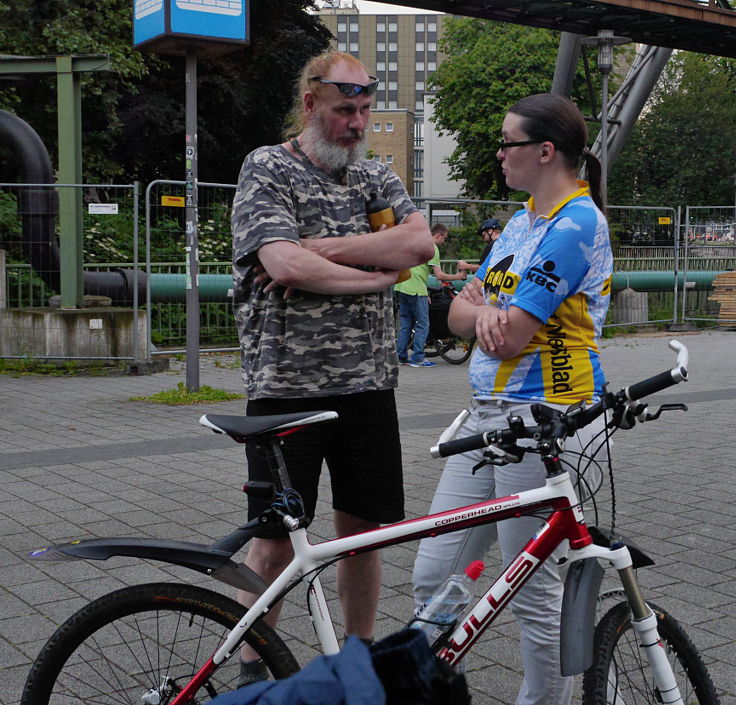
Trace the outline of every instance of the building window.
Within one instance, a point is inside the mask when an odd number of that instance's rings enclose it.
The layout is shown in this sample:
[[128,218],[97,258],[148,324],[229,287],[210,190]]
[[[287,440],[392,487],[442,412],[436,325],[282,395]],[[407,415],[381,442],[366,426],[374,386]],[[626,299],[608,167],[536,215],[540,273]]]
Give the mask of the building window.
[[423,195],[423,181],[414,181],[413,187],[413,194],[414,198],[421,198]]
[[358,33],[359,31],[359,27],[358,23],[351,23],[350,26],[350,30],[351,32]]
[[377,100],[376,107],[376,109],[380,110],[385,109],[386,105],[384,100]]
[[390,81],[388,86],[389,90],[398,90],[398,85],[396,81]]
[[385,52],[386,48],[386,47],[385,43],[377,43],[376,46],[376,51],[379,52]]
[[343,53],[347,52],[347,43],[345,42],[338,42],[338,51],[343,52]]
[[396,22],[389,22],[388,27],[388,31],[391,32],[397,32],[398,30],[398,26]]
[[389,42],[388,47],[389,51],[393,51],[395,52],[398,50],[396,42]]
[[376,32],[379,33],[384,33],[386,28],[385,23],[381,22],[376,24]]
[[381,130],[381,123],[376,122],[376,123],[373,124],[373,131],[376,132],[380,132]]
[[435,71],[436,69],[436,62],[428,62],[427,69],[429,71]]
[[342,22],[337,24],[337,31],[340,32],[344,32],[348,29],[346,23]]
[[416,81],[415,83],[415,87],[417,91],[423,91],[425,86],[425,85],[424,81]]
[[416,62],[415,66],[415,70],[419,72],[424,72],[424,62]]
[[423,111],[423,100],[416,100],[415,103],[415,110],[419,111]]
[[397,66],[397,62],[389,62],[389,71],[396,71],[398,70]]
[[374,154],[373,159],[374,162],[380,163],[381,161],[381,156],[377,154]]
[[388,105],[389,109],[396,109],[398,108],[398,104],[396,100],[389,100],[389,101]]
[[385,90],[385,84],[383,81],[379,81],[378,88],[379,91],[381,91]]
[[430,51],[436,51],[436,43],[434,42],[429,42],[427,45],[427,50]]
[[424,169],[423,165],[424,159],[424,150],[414,150],[414,178],[423,178],[424,174]]
[[386,155],[386,163],[388,164],[392,164],[394,160],[393,157],[393,155],[389,154],[390,155]]
[[424,53],[424,48],[425,48],[423,42],[416,42],[415,46],[416,52]]
[[381,71],[385,71],[386,67],[386,66],[385,62],[377,62],[376,65],[376,70],[380,72]]
[[394,128],[394,126],[392,122],[387,122],[386,125],[386,132],[393,132]]
[[358,42],[351,42],[350,45],[350,51],[353,52],[357,52],[359,51],[359,47]]
[[424,127],[423,118],[415,120],[414,128],[415,146],[423,146],[424,142]]
[[427,27],[427,31],[432,32],[437,31],[437,25],[435,21],[429,21]]
[[417,21],[415,26],[416,32],[424,32],[424,22],[422,21]]

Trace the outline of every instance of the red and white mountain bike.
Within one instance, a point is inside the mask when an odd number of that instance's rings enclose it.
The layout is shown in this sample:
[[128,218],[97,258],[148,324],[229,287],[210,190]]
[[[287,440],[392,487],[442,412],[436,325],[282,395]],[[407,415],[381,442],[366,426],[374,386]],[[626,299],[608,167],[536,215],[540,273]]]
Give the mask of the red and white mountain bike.
[[[274,678],[285,678],[300,667],[282,639],[260,618],[295,586],[306,583],[306,602],[323,652],[336,653],[339,647],[319,573],[336,561],[360,553],[521,515],[542,516],[540,528],[476,603],[436,647],[437,653],[453,665],[465,656],[544,560],[563,542],[570,542],[562,621],[562,665],[564,674],[584,673],[583,702],[587,705],[631,705],[635,703],[718,704],[718,697],[700,655],[678,623],[663,610],[645,600],[634,569],[652,562],[623,538],[588,526],[570,474],[586,459],[570,464],[563,453],[565,438],[605,414],[607,433],[659,418],[663,410],[686,407],[666,404],[653,414],[638,400],[687,379],[688,354],[684,344],[669,342],[677,357],[676,367],[614,393],[607,392],[596,405],[574,407],[563,413],[538,405],[532,409],[536,425],[528,427],[520,417],[508,418],[508,427],[453,441],[463,422],[465,411],[442,435],[432,454],[437,458],[484,447],[490,463],[516,462],[526,452],[538,453],[547,471],[544,487],[390,525],[365,533],[313,544],[309,540],[301,499],[291,487],[280,447],[280,437],[306,426],[336,418],[332,411],[263,417],[204,415],[199,422],[242,443],[258,443],[269,451],[273,482],[249,487],[272,498],[269,510],[211,545],[142,538],[97,539],[63,544],[33,552],[39,560],[106,559],[113,556],[132,556],[185,566],[232,586],[262,594],[250,610],[219,593],[185,584],[156,583],[125,588],[97,599],[68,619],[47,642],[33,665],[22,696],[22,705],[118,704],[183,705],[207,702],[217,694],[236,687],[240,645],[246,641],[264,660]],[[270,586],[232,557],[264,522],[287,526],[295,554],[292,562]],[[622,599],[595,624],[603,565],[612,565],[620,578]]]

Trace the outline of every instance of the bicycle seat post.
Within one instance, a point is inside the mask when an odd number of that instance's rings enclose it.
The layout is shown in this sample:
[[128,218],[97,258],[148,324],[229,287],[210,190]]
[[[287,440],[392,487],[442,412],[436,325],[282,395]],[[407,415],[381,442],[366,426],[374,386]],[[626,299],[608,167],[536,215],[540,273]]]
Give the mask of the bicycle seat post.
[[271,474],[278,492],[291,488],[291,484],[281,446],[282,442],[280,438],[276,437],[269,437],[268,439],[259,442],[264,451],[268,465]]

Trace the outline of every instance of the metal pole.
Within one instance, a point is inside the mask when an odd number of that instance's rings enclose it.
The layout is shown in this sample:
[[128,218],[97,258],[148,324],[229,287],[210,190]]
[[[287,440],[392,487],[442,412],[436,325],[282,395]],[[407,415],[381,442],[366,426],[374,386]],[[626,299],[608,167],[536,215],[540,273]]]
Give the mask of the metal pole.
[[600,144],[601,150],[600,154],[601,170],[601,193],[604,203],[607,202],[608,143],[608,77],[613,68],[613,44],[614,36],[612,30],[599,30],[598,35],[599,52],[598,57],[598,65],[602,78],[601,111],[601,137]]
[[200,332],[198,252],[197,195],[197,63],[196,54],[189,50],[186,54],[185,80],[186,84],[185,104],[186,124],[185,167],[186,256],[186,385],[188,390],[194,392],[199,391],[199,348]]
[[603,71],[602,77],[601,116],[601,180],[600,189],[603,202],[607,203],[607,183],[608,161],[608,74]]
[[139,281],[139,182],[135,181],[133,185],[133,294],[133,320],[132,339],[133,347],[132,356],[134,361],[138,361],[139,357],[138,351],[139,345],[138,315],[140,306],[138,289]]

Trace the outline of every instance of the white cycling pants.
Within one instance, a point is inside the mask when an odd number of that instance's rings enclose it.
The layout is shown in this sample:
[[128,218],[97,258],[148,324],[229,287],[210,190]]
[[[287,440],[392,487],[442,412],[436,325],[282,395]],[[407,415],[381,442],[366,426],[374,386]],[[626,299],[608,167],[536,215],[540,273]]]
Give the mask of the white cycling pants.
[[[536,572],[510,605],[520,628],[524,679],[516,701],[517,705],[567,705],[570,701],[573,678],[560,676],[559,631],[563,585],[557,563],[566,551],[566,542]],[[471,561],[484,559],[491,544],[498,540],[504,565],[508,565],[542,523],[538,517],[522,517],[424,539],[420,543],[413,574],[415,606],[419,607],[432,595],[449,574],[461,574]],[[472,475],[471,468],[483,459],[482,450],[451,457],[446,464],[432,502],[430,513],[435,513],[543,486],[545,481],[545,471],[538,455],[527,453],[521,463],[498,467],[486,465]],[[495,402],[474,402],[471,414],[457,437],[463,437],[506,426],[506,417],[519,414],[527,424],[534,424],[529,403]],[[567,441],[563,458],[575,465],[578,459],[572,453],[581,450],[596,431],[602,430],[603,422],[589,426]],[[598,460],[606,455],[598,453]]]

